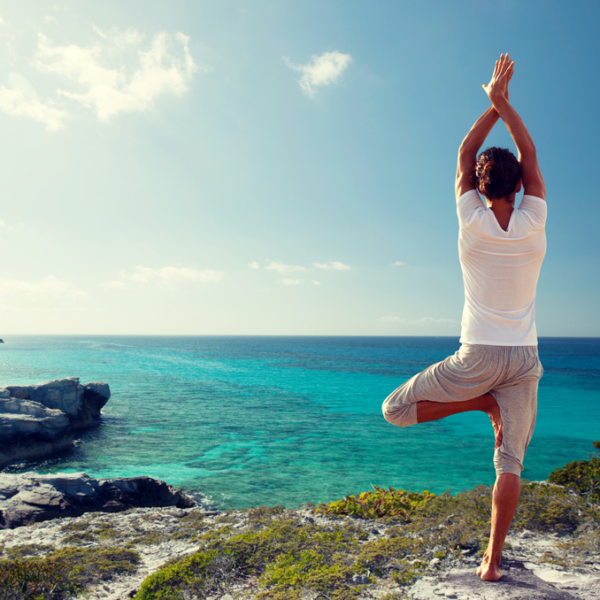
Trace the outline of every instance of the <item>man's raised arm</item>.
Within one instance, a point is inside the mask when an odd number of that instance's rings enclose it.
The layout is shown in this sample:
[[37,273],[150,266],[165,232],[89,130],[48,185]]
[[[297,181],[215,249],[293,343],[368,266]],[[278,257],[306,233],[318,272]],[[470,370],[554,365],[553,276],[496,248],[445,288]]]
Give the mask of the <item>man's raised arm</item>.
[[468,191],[475,188],[473,181],[473,175],[477,160],[477,154],[491,130],[499,119],[499,115],[494,107],[490,107],[475,123],[463,141],[459,149],[457,170],[455,186],[456,197],[458,198]]
[[512,76],[515,61],[509,61],[509,55],[501,55],[500,61],[496,61],[496,67],[492,79],[489,84],[483,86],[491,101],[493,106],[504,122],[519,152],[519,161],[521,163],[524,194],[535,196],[545,200],[545,184],[539,167],[535,145],[524,123],[503,92],[504,88]]

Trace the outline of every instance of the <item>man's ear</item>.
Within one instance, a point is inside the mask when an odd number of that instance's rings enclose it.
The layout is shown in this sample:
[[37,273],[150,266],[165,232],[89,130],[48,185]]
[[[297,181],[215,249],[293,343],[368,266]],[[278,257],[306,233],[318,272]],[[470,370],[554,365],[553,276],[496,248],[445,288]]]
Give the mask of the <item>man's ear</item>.
[[520,192],[522,188],[522,179],[519,179],[519,180],[515,189],[515,194]]

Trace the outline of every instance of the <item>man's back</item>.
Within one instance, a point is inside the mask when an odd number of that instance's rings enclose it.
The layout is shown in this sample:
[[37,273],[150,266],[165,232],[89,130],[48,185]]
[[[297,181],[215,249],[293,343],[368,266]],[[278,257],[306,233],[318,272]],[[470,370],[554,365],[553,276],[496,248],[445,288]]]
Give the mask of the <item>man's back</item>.
[[459,252],[465,289],[465,304],[463,313],[461,343],[512,346],[537,345],[535,322],[535,294],[541,266],[546,250],[545,224],[547,211],[546,202],[533,196],[524,196],[520,206],[513,211],[506,232],[501,228],[492,210],[485,207],[477,191],[473,189],[458,198],[457,207],[460,227],[459,240]]

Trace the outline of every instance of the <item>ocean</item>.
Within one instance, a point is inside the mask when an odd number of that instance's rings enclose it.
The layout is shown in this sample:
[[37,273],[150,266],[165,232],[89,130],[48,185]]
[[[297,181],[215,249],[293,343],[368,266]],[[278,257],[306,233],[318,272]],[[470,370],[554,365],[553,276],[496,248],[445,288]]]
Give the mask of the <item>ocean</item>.
[[[306,502],[326,502],[378,486],[439,493],[449,490],[454,493],[494,482],[492,427],[484,413],[467,413],[405,429],[388,424],[381,415],[381,404],[386,396],[412,375],[458,350],[458,337],[280,337],[9,336],[0,347],[0,385],[28,384],[77,375],[82,383],[105,380],[113,391],[98,427],[81,433],[75,448],[50,459],[10,466],[6,471],[85,472],[95,477],[150,475],[181,488],[203,492],[217,508],[243,508],[260,505],[295,507]],[[524,479],[545,480],[550,472],[570,461],[587,458],[594,440],[600,439],[600,338],[540,338],[539,348],[545,374],[540,383],[537,427],[526,457]]]

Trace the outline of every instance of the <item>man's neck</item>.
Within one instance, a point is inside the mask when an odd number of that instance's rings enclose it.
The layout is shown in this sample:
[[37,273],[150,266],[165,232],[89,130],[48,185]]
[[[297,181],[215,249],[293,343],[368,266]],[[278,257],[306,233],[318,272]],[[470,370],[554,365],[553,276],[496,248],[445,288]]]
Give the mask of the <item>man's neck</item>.
[[509,225],[511,216],[514,209],[514,199],[512,200],[505,198],[495,199],[492,201],[486,199],[488,206],[494,214],[501,228],[505,231],[507,230]]

